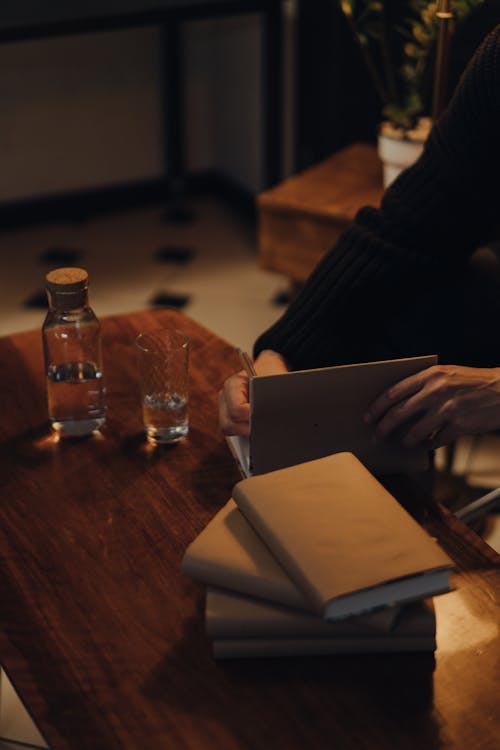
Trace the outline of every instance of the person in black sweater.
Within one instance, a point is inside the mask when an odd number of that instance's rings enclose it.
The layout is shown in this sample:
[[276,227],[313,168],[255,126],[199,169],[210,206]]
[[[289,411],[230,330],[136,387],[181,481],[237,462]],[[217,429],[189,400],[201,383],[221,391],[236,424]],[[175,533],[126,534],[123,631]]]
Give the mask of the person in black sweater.
[[[410,445],[423,442],[430,448],[445,444],[462,434],[471,434],[500,428],[500,286],[492,285],[492,276],[476,266],[476,250],[496,236],[500,217],[500,24],[485,39],[467,67],[446,111],[434,126],[418,161],[399,176],[384,194],[380,208],[365,207],[359,211],[354,222],[324,258],[279,321],[259,337],[254,348],[257,373],[268,373],[411,356],[438,352],[440,364],[398,383],[378,398],[365,416],[381,439],[412,418],[403,441]],[[220,424],[225,434],[248,434],[248,382],[242,372],[227,380],[220,395]]]

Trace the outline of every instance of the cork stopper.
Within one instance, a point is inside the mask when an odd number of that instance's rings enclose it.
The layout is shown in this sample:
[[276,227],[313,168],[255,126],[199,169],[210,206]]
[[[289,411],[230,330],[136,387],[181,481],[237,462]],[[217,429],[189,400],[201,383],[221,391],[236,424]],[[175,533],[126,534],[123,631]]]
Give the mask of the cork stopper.
[[64,292],[69,293],[76,292],[85,288],[88,286],[88,273],[84,269],[68,267],[56,269],[50,272],[46,276],[47,289],[52,292]]
[[50,304],[59,309],[73,309],[87,305],[88,275],[86,270],[79,268],[69,268],[58,268],[46,274],[46,287]]

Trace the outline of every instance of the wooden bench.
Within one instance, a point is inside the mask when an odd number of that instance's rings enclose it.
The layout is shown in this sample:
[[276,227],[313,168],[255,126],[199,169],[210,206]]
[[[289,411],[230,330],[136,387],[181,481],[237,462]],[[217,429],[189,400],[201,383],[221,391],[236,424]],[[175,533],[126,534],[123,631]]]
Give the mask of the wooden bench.
[[374,145],[358,143],[349,146],[317,165],[284,181],[275,187],[260,194],[258,198],[259,233],[259,263],[262,268],[279,272],[288,277],[294,286],[302,284],[324,254],[353,220],[359,208],[365,205],[378,205],[383,193],[381,164]]

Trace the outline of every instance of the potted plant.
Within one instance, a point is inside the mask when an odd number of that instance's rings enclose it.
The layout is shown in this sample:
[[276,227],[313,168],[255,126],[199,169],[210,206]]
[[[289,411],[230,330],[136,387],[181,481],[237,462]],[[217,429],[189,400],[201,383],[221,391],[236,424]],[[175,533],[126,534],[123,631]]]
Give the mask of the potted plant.
[[[382,121],[379,136],[379,153],[384,163],[384,184],[388,185],[404,167],[412,163],[419,155],[429,131],[438,106],[437,99],[442,98],[447,63],[445,47],[450,23],[460,24],[473,9],[481,4],[484,0],[456,0],[451,5],[449,0],[432,1],[424,0],[341,0],[341,7],[352,31],[381,104]],[[436,66],[436,51],[439,62]]]

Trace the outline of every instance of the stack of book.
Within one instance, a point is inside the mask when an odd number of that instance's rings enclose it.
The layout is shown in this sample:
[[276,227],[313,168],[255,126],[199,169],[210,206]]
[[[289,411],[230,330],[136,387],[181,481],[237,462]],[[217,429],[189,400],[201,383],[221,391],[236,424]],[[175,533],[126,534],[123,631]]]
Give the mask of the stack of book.
[[275,656],[316,654],[432,651],[435,647],[435,616],[430,597],[450,590],[449,575],[452,561],[351,452],[337,454],[241,480],[234,488],[232,498],[185,551],[182,571],[207,585],[206,628],[216,658]]

